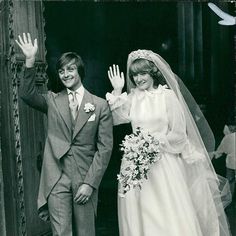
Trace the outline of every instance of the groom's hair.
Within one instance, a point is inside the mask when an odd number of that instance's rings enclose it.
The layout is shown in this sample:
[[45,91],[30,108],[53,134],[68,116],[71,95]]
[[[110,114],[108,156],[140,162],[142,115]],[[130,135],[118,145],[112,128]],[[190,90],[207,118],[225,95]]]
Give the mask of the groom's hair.
[[67,64],[73,61],[77,68],[78,73],[81,79],[81,82],[84,79],[85,75],[85,68],[84,63],[82,59],[77,53],[73,52],[66,52],[65,54],[64,52],[58,60],[56,64],[56,69],[57,71]]

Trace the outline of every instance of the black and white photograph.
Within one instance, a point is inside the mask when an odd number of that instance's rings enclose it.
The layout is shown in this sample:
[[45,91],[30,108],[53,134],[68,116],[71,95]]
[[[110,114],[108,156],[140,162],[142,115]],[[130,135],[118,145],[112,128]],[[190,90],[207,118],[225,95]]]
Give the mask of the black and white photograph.
[[172,1],[164,0],[146,1],[35,0],[0,0],[0,172],[0,236],[236,236],[236,39],[236,1]]

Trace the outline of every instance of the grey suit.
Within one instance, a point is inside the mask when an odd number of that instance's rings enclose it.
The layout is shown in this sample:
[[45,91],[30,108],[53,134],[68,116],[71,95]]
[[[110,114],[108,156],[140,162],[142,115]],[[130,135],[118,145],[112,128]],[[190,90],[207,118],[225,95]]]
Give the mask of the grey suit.
[[[57,192],[57,188],[61,186],[65,186],[69,192],[71,191],[70,201],[80,185],[85,182],[94,188],[91,198],[87,204],[81,206],[72,213],[76,214],[75,220],[85,217],[83,224],[75,222],[77,235],[94,236],[94,230],[90,231],[94,226],[85,222],[93,222],[93,219],[89,220],[88,218],[93,218],[96,213],[98,188],[109,161],[111,154],[113,144],[112,129],[112,119],[108,104],[105,100],[90,94],[86,89],[80,107],[77,119],[74,124],[70,114],[68,96],[66,90],[56,94],[50,91],[45,94],[38,93],[34,85],[35,72],[35,68],[26,68],[24,78],[20,88],[21,98],[29,105],[47,114],[48,130],[45,146],[43,163],[38,198],[38,208],[40,216],[45,220],[47,210],[48,200]],[[84,110],[84,106],[89,103],[95,105],[95,110],[87,112]],[[71,235],[67,233],[58,235]],[[95,119],[91,120],[92,114]],[[57,206],[52,206],[52,208],[57,208]],[[52,221],[52,216],[50,215]]]

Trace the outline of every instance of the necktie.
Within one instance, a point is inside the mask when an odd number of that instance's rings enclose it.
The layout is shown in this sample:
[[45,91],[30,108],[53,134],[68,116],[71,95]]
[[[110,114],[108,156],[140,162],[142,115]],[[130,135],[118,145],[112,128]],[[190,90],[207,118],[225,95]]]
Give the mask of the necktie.
[[76,96],[76,92],[71,92],[70,95],[71,93],[71,97],[69,105],[73,119],[75,120],[78,112],[78,106],[79,106]]

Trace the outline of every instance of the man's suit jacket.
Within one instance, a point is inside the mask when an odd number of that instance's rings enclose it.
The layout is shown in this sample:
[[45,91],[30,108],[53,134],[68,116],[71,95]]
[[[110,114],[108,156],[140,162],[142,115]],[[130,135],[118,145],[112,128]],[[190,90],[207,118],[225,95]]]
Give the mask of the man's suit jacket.
[[[49,91],[45,94],[40,94],[35,87],[35,68],[26,68],[24,78],[20,88],[20,96],[30,106],[47,114],[48,128],[47,136],[45,144],[44,155],[38,198],[38,206],[39,214],[42,210],[41,218],[45,219],[47,217],[44,215],[47,204],[47,199],[52,189],[61,175],[61,170],[60,159],[69,153],[72,153],[78,167],[79,174],[77,186],[83,183],[90,184],[96,191],[92,194],[92,199],[95,211],[97,204],[97,190],[107,166],[111,155],[113,143],[112,118],[108,104],[105,100],[93,95],[86,90],[80,106],[78,116],[73,130],[67,91],[65,90],[59,93],[54,93]],[[95,110],[86,112],[84,108],[85,104],[94,104]]]

